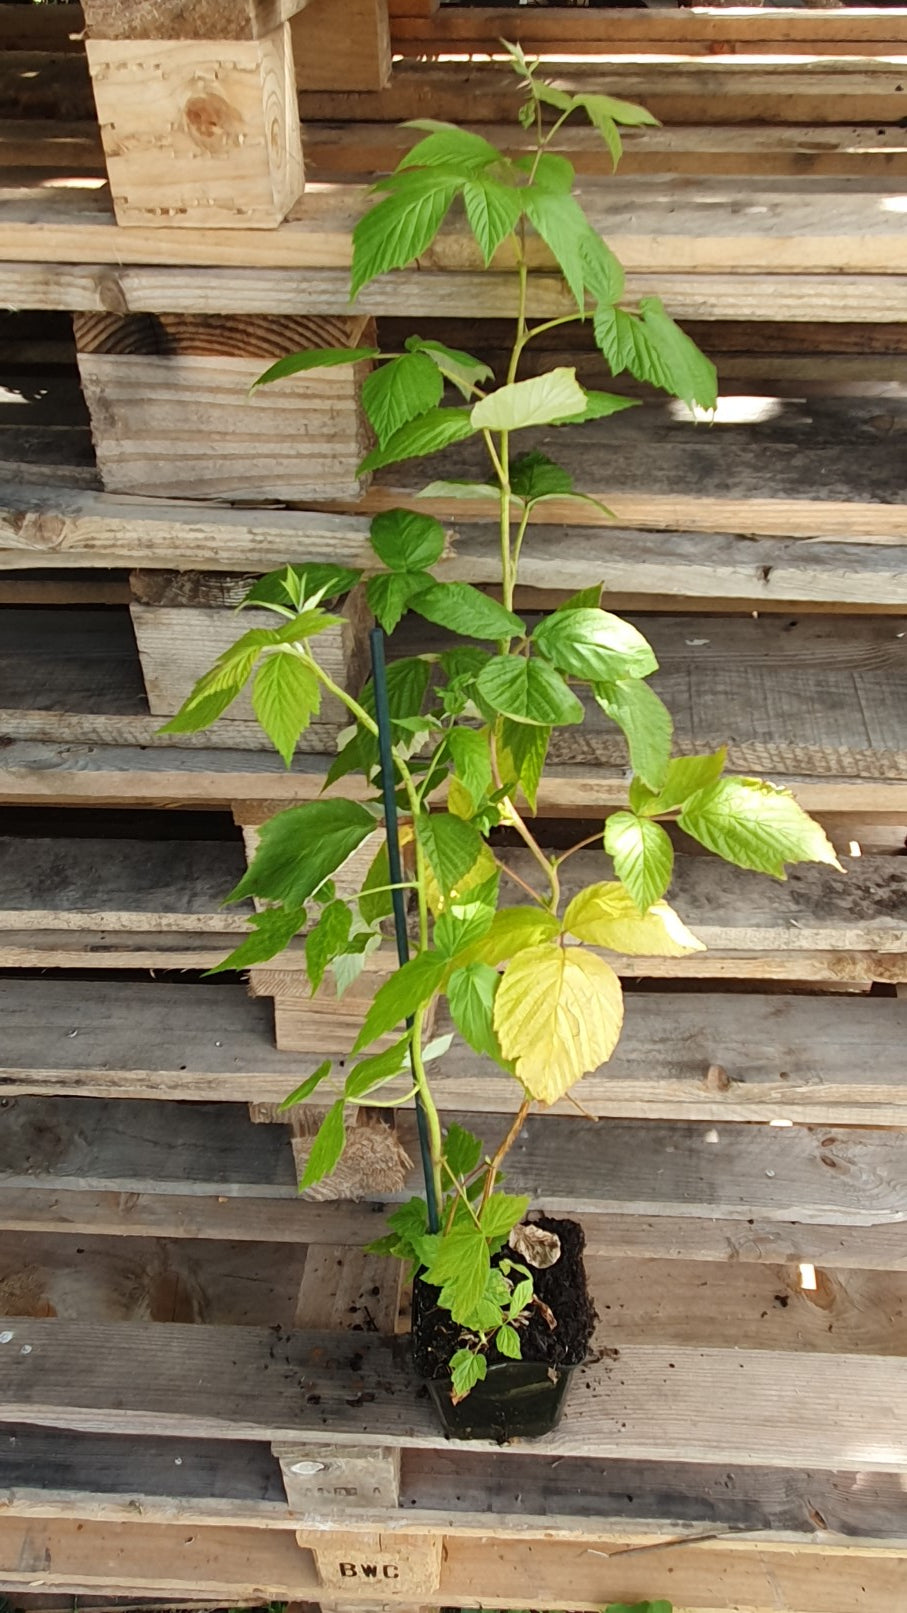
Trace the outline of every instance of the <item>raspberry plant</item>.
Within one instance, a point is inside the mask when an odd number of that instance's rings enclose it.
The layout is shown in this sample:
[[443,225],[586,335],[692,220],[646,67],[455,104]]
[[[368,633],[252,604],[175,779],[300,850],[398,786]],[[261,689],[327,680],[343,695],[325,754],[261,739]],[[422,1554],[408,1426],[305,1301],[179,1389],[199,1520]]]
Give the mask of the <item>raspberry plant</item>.
[[[351,717],[326,783],[355,778],[349,798],[325,797],[279,813],[263,826],[259,850],[230,899],[256,897],[269,904],[251,918],[251,934],[220,967],[236,969],[267,961],[305,930],[306,965],[313,992],[330,969],[342,991],[380,943],[394,895],[385,842],[355,897],[338,897],[333,876],[383,821],[375,686],[354,696],[338,686],[319,661],[318,636],[341,619],[326,603],[363,581],[373,615],[389,634],[409,611],[457,636],[452,648],[393,660],[386,675],[394,778],[407,860],[404,888],[415,911],[414,953],[374,994],[348,1067],[336,1075],[329,1060],[312,1070],[286,1104],[332,1093],[300,1186],[307,1188],[332,1171],[343,1150],[347,1117],[359,1106],[419,1104],[426,1132],[426,1194],[394,1210],[381,1250],[413,1263],[460,1329],[462,1344],[451,1364],[455,1400],[486,1375],[489,1353],[519,1358],[522,1328],[535,1301],[530,1270],[500,1256],[530,1203],[499,1188],[501,1164],[534,1105],[551,1106],[612,1055],[622,1029],[622,990],[607,954],[678,955],[701,947],[666,899],[674,864],[669,822],[730,863],[784,879],[785,863],[837,861],[823,831],[783,788],[725,772],[726,753],[672,756],[672,717],[647,681],[658,662],[638,629],[601,607],[601,586],[585,588],[531,629],[514,609],[523,540],[535,513],[551,498],[585,500],[567,471],[538,449],[519,450],[520,432],[605,418],[632,406],[631,398],[582,387],[566,365],[521,380],[521,357],[541,332],[585,320],[607,364],[706,412],[716,405],[715,368],[652,297],[627,307],[622,267],[583,213],[570,162],[554,149],[559,130],[574,115],[589,119],[618,163],[622,128],[655,122],[644,109],[599,94],[571,95],[546,83],[518,48],[510,56],[524,90],[522,155],[508,157],[475,132],[425,119],[414,123],[421,136],[378,192],[353,233],[352,292],[424,255],[453,208],[464,216],[485,264],[512,270],[516,311],[507,373],[497,377],[482,359],[413,333],[395,353],[369,347],[307,351],[278,361],[259,385],[320,367],[373,361],[361,395],[376,441],[360,467],[364,473],[476,438],[487,453],[488,480],[432,482],[424,491],[436,497],[487,501],[500,533],[500,601],[442,574],[446,535],[438,520],[416,508],[386,510],[371,522],[372,563],[365,572],[321,564],[285,568],[258,581],[243,603],[272,610],[279,624],[247,632],[218,660],[168,727],[181,732],[211,725],[250,680],[256,717],[288,765],[326,690],[343,704]],[[581,725],[595,705],[624,733],[632,771],[628,808],[608,814],[597,837],[614,869],[564,902],[562,867],[579,846],[550,855],[531,826],[553,729]],[[493,1151],[456,1124],[443,1132],[437,1105],[449,1035],[433,1040],[426,1027],[441,1000],[462,1040],[514,1079],[516,1113],[508,1132]],[[560,318],[530,321],[528,251],[539,236],[553,255],[576,308]],[[494,830],[509,829],[532,856],[534,882],[511,869]]]

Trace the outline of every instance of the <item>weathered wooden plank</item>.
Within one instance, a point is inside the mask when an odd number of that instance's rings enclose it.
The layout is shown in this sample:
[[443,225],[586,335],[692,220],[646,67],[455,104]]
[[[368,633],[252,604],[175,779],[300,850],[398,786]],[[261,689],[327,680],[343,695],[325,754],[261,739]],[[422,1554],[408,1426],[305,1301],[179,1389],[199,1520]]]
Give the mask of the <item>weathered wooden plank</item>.
[[[871,999],[629,992],[622,1041],[607,1068],[585,1080],[578,1094],[585,1108],[596,1115],[708,1120],[750,1119],[893,1125],[904,1122],[903,1051],[907,1005],[899,999]],[[234,984],[180,985],[118,981],[78,982],[48,979],[0,981],[0,1009],[5,1029],[0,1089],[8,1097],[35,1094],[157,1099],[279,1102],[307,1070],[309,1061],[273,1049],[270,1005]],[[513,1101],[513,1086],[493,1073],[459,1043],[438,1075],[438,1093],[446,1108],[508,1113]],[[714,1064],[724,1069],[732,1085],[716,1091],[707,1074]]]
[[[454,271],[440,276],[391,274],[361,292],[354,310],[349,303],[349,278],[346,269],[307,268],[304,277],[284,269],[207,267],[203,274],[191,267],[95,265],[83,259],[72,264],[0,260],[0,295],[5,305],[25,308],[142,311],[257,313],[265,301],[271,312],[291,314],[343,313],[398,314],[403,297],[415,318],[448,315],[510,317],[516,312],[516,286],[509,275]],[[630,274],[627,283],[628,300],[658,295],[677,319],[732,319],[888,323],[907,297],[907,275],[867,274],[712,274],[699,278],[667,272]],[[526,306],[531,317],[548,318],[572,311],[563,281],[553,273],[537,272],[530,277]]]
[[[0,496],[0,570],[28,567],[179,566],[223,570],[254,566],[263,570],[308,559],[363,566],[369,559],[368,522],[363,516],[320,515],[298,510],[218,510],[183,501],[128,499],[97,492],[5,485]],[[894,606],[907,604],[907,547],[895,544],[802,542],[790,539],[751,539],[728,534],[608,528],[606,538],[600,529],[571,525],[559,538],[557,577],[566,592],[603,580],[609,594],[647,593],[667,599],[738,599],[761,611],[780,603]],[[439,570],[441,576],[491,585],[497,578],[493,536],[489,525],[458,522]],[[521,574],[527,587],[552,588],[550,536],[530,529],[521,554]]]
[[[619,176],[603,182],[590,177],[583,185],[583,200],[594,227],[602,231],[630,274],[825,273],[905,275],[907,257],[896,183],[846,179],[773,180],[752,188],[745,211],[729,204],[726,181],[695,178],[672,186],[668,205],[664,181],[653,175],[623,179]],[[357,185],[329,186],[307,193],[293,210],[290,220],[277,229],[204,229],[192,224],[172,233],[137,223],[127,230],[114,222],[106,192],[44,186],[5,186],[0,193],[0,257],[4,261],[221,266],[300,269],[346,268],[350,262],[352,229],[363,210],[366,192]],[[430,250],[431,272],[472,271],[482,266],[477,247],[462,222],[446,226]],[[540,240],[533,237],[527,246],[530,269],[550,272],[552,257]],[[503,270],[508,262],[500,253],[494,263]],[[418,267],[404,272],[403,281],[421,272]],[[472,316],[486,311],[473,305]]]
[[342,23],[338,17],[335,0],[308,0],[305,12],[294,19],[290,30],[298,88],[304,91],[339,90],[344,92],[379,91],[390,81],[392,59],[387,0],[343,0]]
[[[792,1219],[808,1227],[875,1227],[901,1224],[907,1217],[904,1171],[907,1137],[899,1131],[697,1124],[614,1119],[605,1127],[558,1116],[532,1117],[507,1168],[511,1188],[530,1192],[535,1202],[559,1213],[685,1218],[782,1224],[785,1239]],[[0,1137],[0,1185],[11,1190],[172,1195],[197,1199],[221,1195],[237,1200],[292,1199],[302,1227],[309,1207],[298,1205],[288,1138],[281,1127],[254,1126],[236,1106],[212,1104],[173,1105],[149,1099],[138,1106],[121,1099],[112,1110],[98,1099],[35,1097],[9,1100]],[[495,1129],[482,1115],[458,1114],[457,1118],[491,1141]],[[413,1116],[401,1115],[400,1139],[412,1154],[416,1148]],[[407,1186],[417,1191],[418,1172]],[[743,1244],[751,1236],[741,1226]]]
[[[564,90],[608,93],[646,105],[663,124],[744,123],[816,124],[897,122],[903,114],[901,52],[897,47],[874,58],[843,55],[830,62],[792,55],[788,60],[759,60],[759,51],[736,57],[721,53],[706,59],[647,61],[641,51],[636,60],[615,58],[602,63],[577,62],[575,53],[562,53],[547,63],[549,73]],[[301,93],[300,110],[304,121],[401,121],[427,115],[458,121],[467,105],[470,121],[485,123],[514,122],[522,91],[510,69],[498,61],[454,62],[433,64],[399,61],[388,89],[374,94]]]
[[180,1241],[172,1245],[156,1239],[123,1240],[89,1236],[74,1243],[55,1234],[29,1233],[8,1240],[0,1256],[0,1305],[4,1313],[25,1316],[55,1316],[76,1321],[126,1321],[233,1326],[269,1321],[271,1325],[293,1326],[298,1291],[306,1259],[305,1246],[264,1245],[258,1242]]
[[[78,1595],[151,1593],[179,1598],[182,1605],[216,1594],[233,1605],[263,1597],[316,1603],[319,1591],[309,1553],[300,1551],[289,1536],[222,1527],[188,1533],[185,1527],[132,1523],[114,1531],[105,1523],[40,1523],[11,1520],[0,1524],[0,1555],[14,1566],[3,1573],[11,1590],[34,1583],[38,1563],[43,1583]],[[904,1566],[894,1554],[821,1545],[804,1555],[762,1547],[758,1555],[722,1542],[695,1549],[658,1550],[659,1573],[667,1576],[678,1606],[702,1613],[722,1613],[730,1604],[751,1613],[778,1613],[779,1606],[802,1613],[866,1613],[896,1596]],[[623,1554],[632,1541],[600,1530],[593,1543],[532,1542],[525,1547],[525,1576],[517,1588],[536,1589],[539,1606],[552,1609],[569,1581],[578,1609],[592,1613],[618,1595],[645,1596],[652,1589],[652,1561]],[[491,1572],[501,1554],[498,1544],[457,1543],[450,1540],[440,1591],[450,1605],[510,1607],[515,1581],[509,1552],[505,1571]]]
[[[433,1448],[446,1442],[410,1371],[396,1360],[389,1341],[364,1333],[357,1340],[357,1371],[336,1359],[335,1335],[308,1331],[278,1337],[263,1328],[176,1328],[137,1323],[107,1326],[26,1318],[3,1325],[13,1335],[0,1354],[0,1412],[5,1420],[106,1432],[281,1441],[322,1434],[326,1427],[336,1443]],[[796,1463],[830,1471],[849,1464],[881,1473],[907,1471],[907,1426],[903,1410],[904,1361],[898,1358],[651,1346],[625,1347],[617,1358],[580,1367],[563,1423],[545,1442],[549,1454],[660,1460],[714,1461],[783,1467]],[[373,1397],[366,1401],[355,1392],[361,1382]],[[258,1386],[254,1400],[247,1394],[250,1381]]]
[[416,14],[397,17],[394,26],[394,42],[403,49],[405,40],[448,49],[481,40],[486,50],[499,51],[502,36],[520,43],[527,52],[551,55],[568,47],[578,55],[601,56],[626,47],[636,52],[674,50],[685,55],[706,52],[755,53],[756,47],[774,46],[773,54],[811,54],[834,47],[839,55],[875,54],[882,39],[891,47],[907,42],[904,11],[890,8],[867,11],[848,9],[829,13],[794,9],[748,10],[735,7],[732,17],[723,11],[631,10],[609,7],[606,22],[594,8],[579,14],[566,8],[511,10],[485,6],[450,7],[426,18]]

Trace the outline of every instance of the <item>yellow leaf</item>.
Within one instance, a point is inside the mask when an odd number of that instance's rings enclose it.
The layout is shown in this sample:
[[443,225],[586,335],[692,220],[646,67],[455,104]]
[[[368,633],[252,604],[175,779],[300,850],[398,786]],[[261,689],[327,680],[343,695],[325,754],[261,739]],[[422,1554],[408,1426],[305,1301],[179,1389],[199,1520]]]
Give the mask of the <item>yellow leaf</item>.
[[581,941],[632,956],[680,956],[690,952],[706,950],[705,946],[683,923],[673,908],[663,900],[656,902],[644,914],[640,913],[626,889],[618,881],[592,885],[577,894],[569,904],[564,915],[564,929]]
[[618,1041],[623,1019],[623,1001],[620,983],[613,969],[595,954],[578,947],[564,947],[555,941],[521,950],[506,967],[495,999],[494,1024],[504,1057],[515,1061],[515,1074],[531,1096],[545,1104],[553,1104],[583,1077],[609,1059]]
[[448,791],[446,803],[447,809],[450,813],[466,821],[471,821],[475,814],[475,805],[467,788],[456,776],[452,775],[448,782]]
[[528,906],[498,909],[486,934],[466,950],[458,961],[465,963],[477,961],[496,967],[519,951],[555,937],[559,932],[558,920],[549,911]]

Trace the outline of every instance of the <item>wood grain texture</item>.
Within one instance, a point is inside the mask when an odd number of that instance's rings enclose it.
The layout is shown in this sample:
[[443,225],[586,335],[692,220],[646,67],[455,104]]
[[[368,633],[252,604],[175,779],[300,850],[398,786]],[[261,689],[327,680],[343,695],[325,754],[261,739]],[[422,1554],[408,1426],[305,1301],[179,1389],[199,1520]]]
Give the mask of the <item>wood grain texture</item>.
[[[846,1248],[849,1228],[875,1229],[902,1225],[907,1216],[903,1177],[907,1140],[901,1130],[750,1126],[613,1119],[606,1128],[558,1116],[531,1117],[507,1173],[511,1186],[553,1212],[591,1216],[702,1219],[737,1224],[733,1241],[724,1227],[714,1233],[709,1258],[728,1258],[728,1249],[752,1249],[734,1258],[760,1258],[760,1232],[749,1229],[748,1222],[763,1228],[778,1223],[781,1242],[765,1241],[766,1258],[777,1260],[789,1245],[791,1222],[801,1222],[800,1247],[810,1250],[813,1226],[820,1250],[835,1246],[821,1229],[834,1228]],[[228,1201],[289,1200],[304,1227],[289,1143],[282,1126],[252,1125],[243,1104],[102,1101],[78,1097],[9,1099],[0,1140],[0,1183],[6,1190],[160,1195],[197,1200],[222,1196]],[[413,1117],[401,1115],[400,1140],[412,1155],[417,1153]],[[491,1140],[489,1123],[481,1115],[457,1114],[462,1123]],[[599,1247],[617,1252],[634,1245],[607,1242]],[[332,1241],[356,1241],[340,1231]],[[416,1171],[407,1186],[418,1192]],[[652,1232],[643,1230],[641,1249]],[[831,1264],[851,1264],[838,1256]]]
[[302,147],[295,98],[289,25],[285,22],[260,39],[210,42],[183,39],[121,40],[93,37],[86,44],[116,216],[121,226],[156,226],[222,229],[273,228],[280,224],[303,190]]
[[[110,309],[119,313],[161,309],[216,313],[258,313],[264,301],[273,313],[350,313],[348,272],[342,269],[308,267],[303,277],[281,268],[206,266],[203,275],[190,266],[95,264],[83,239],[81,252],[72,252],[66,264],[17,255],[4,263],[0,243],[0,294],[7,305],[28,308]],[[893,320],[907,295],[907,274],[716,274],[700,277],[667,271],[633,273],[627,280],[628,300],[658,295],[675,318],[855,322],[870,325]],[[358,296],[357,309],[376,315],[398,315],[403,295],[413,316],[511,317],[516,311],[515,287],[510,276],[456,271],[435,279],[426,275],[385,275]],[[562,280],[550,271],[530,276],[527,304],[530,317],[555,317],[572,311]]]
[[485,50],[497,51],[502,35],[521,44],[527,52],[549,56],[565,49],[576,55],[605,56],[616,50],[693,55],[702,52],[721,54],[756,54],[770,46],[772,55],[808,55],[828,50],[840,56],[875,55],[882,40],[892,49],[907,42],[903,11],[868,12],[852,9],[819,16],[813,11],[740,10],[733,18],[716,11],[638,10],[609,9],[605,20],[592,8],[581,13],[567,8],[519,10],[516,17],[504,8],[469,7],[447,7],[427,19],[414,9],[395,13],[394,42],[405,49],[404,41],[419,41],[424,48],[466,48],[481,39]]
[[[366,517],[316,514],[304,511],[205,509],[192,502],[128,499],[87,491],[5,485],[0,493],[0,570],[60,566],[84,568],[159,565],[233,569],[255,566],[265,569],[308,559],[363,566],[369,557]],[[624,528],[601,529],[573,524],[559,531],[557,581],[568,592],[603,580],[609,594],[650,594],[661,599],[739,599],[758,610],[783,602],[884,606],[907,605],[907,545],[763,539],[690,531],[651,532]],[[497,574],[491,526],[457,520],[439,575],[491,586]],[[552,588],[550,534],[530,529],[521,556],[521,574],[528,587]]]
[[292,17],[306,4],[306,0],[144,0],[137,6],[130,0],[83,0],[82,8],[89,38],[112,40],[165,40],[184,39],[241,40],[259,38]]
[[[882,998],[727,995],[704,992],[694,995],[629,992],[623,1038],[608,1068],[585,1079],[578,1097],[594,1115],[711,1121],[781,1119],[831,1124],[897,1125],[903,1122],[902,1051],[907,1011],[902,1000]],[[90,983],[48,979],[0,981],[0,1006],[6,1031],[0,1076],[0,1089],[6,1096],[44,1095],[279,1103],[307,1071],[309,1063],[274,1049],[270,1005],[233,984],[199,986],[100,980]],[[505,1114],[512,1105],[512,1086],[488,1071],[462,1043],[455,1043],[437,1083],[445,1108]],[[731,1085],[719,1093],[710,1088],[706,1074],[714,1063],[726,1069]]]
[[[0,1402],[4,1418],[95,1432],[149,1433],[209,1438],[291,1440],[299,1435],[318,1438],[327,1427],[336,1443],[443,1447],[444,1440],[410,1373],[396,1363],[388,1341],[364,1333],[357,1341],[361,1381],[375,1397],[362,1404],[345,1362],[333,1362],[332,1334],[304,1332],[277,1339],[264,1329],[154,1326],[134,1322],[110,1326],[26,1319],[9,1324],[13,1337],[0,1359]],[[551,1455],[700,1460],[784,1467],[794,1462],[823,1469],[862,1465],[875,1472],[903,1472],[907,1466],[907,1438],[902,1411],[903,1360],[884,1357],[648,1346],[622,1348],[619,1358],[580,1368],[564,1421],[545,1443]],[[260,1385],[250,1404],[248,1382]]]
[[[906,275],[907,257],[896,182],[839,179],[775,180],[754,186],[742,210],[728,181],[690,178],[666,183],[662,177],[644,176],[583,181],[582,198],[593,226],[603,232],[630,275],[797,274]],[[124,264],[303,269],[348,268],[352,230],[366,203],[362,187],[330,185],[307,192],[280,229],[201,228],[188,212],[179,231],[164,231],[137,222],[127,230],[114,222],[106,192],[6,184],[0,192],[0,257],[3,262]],[[421,271],[470,272],[482,267],[478,249],[461,222],[445,227],[419,265],[402,273],[401,285]],[[551,272],[552,259],[534,236],[527,245],[530,270]],[[476,304],[464,311],[476,316],[492,311]],[[508,259],[499,253],[494,267],[506,270]]]
[[338,14],[336,0],[309,0],[305,10],[293,20],[291,31],[297,85],[301,91],[339,91],[344,93],[382,90],[390,80],[392,59],[387,0],[343,0],[342,12]]
[[373,346],[375,329],[367,318],[218,317],[205,315],[121,316],[109,314],[76,314],[74,327],[82,386],[90,410],[97,460],[106,489],[119,492],[268,500],[356,497],[365,484],[357,475],[358,462],[372,442],[359,402],[359,389],[370,367],[367,363],[292,378],[252,393],[251,389],[265,367],[288,353],[324,345]]

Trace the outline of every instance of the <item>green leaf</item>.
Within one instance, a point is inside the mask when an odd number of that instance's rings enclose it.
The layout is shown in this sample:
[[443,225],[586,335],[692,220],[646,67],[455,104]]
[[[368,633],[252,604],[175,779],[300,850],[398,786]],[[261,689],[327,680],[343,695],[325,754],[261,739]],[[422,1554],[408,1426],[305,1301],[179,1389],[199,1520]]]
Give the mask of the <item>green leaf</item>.
[[332,1067],[331,1060],[327,1059],[320,1064],[314,1072],[285,1098],[281,1101],[277,1107],[279,1113],[285,1112],[307,1099],[330,1073]]
[[484,849],[484,843],[481,836],[473,825],[448,812],[422,813],[416,823],[417,835],[440,891],[445,905],[456,895],[458,887],[475,866]]
[[562,424],[576,424],[609,417],[630,408],[638,406],[639,400],[589,389],[586,394],[586,404],[581,413],[571,417]]
[[362,572],[329,563],[312,562],[300,567],[288,566],[258,579],[243,598],[242,607],[257,607],[291,609],[295,612],[314,599],[319,601],[345,595],[361,578]]
[[[389,710],[392,720],[396,721],[419,716],[430,676],[430,664],[419,657],[405,657],[390,664],[387,669],[386,684]],[[374,689],[371,679],[360,697],[362,705],[371,715],[375,716]]]
[[487,175],[483,175],[465,183],[463,195],[468,222],[482,254],[485,266],[489,265],[498,247],[513,232],[522,213],[522,192]]
[[513,459],[510,474],[511,489],[514,495],[531,504],[543,498],[569,495],[573,490],[573,476],[537,449]]
[[360,474],[397,462],[434,453],[473,434],[475,430],[469,409],[445,407],[431,409],[417,419],[400,428],[385,444],[366,455],[359,467]]
[[672,1613],[672,1604],[665,1600],[645,1601],[631,1605],[613,1603],[603,1610],[603,1613]]
[[681,827],[696,840],[732,864],[784,879],[786,863],[819,862],[841,869],[836,854],[822,827],[806,814],[789,791],[756,779],[728,776],[693,795],[684,804],[678,820]]
[[[209,727],[232,703],[242,690],[257,660],[260,646],[256,644],[238,648],[250,636],[247,634],[219,658],[214,667],[199,680],[175,716],[162,726],[159,732],[164,733],[194,732]],[[263,635],[268,643],[273,643],[275,635],[269,632]]]
[[558,606],[554,614],[580,608],[591,608],[596,609],[600,606],[603,584],[596,584],[577,591]]
[[409,1057],[410,1035],[408,1032],[389,1048],[358,1062],[349,1073],[345,1083],[344,1094],[347,1100],[356,1101],[386,1082],[396,1078],[407,1068]]
[[393,1030],[427,1003],[435,993],[447,968],[447,960],[436,953],[425,950],[403,965],[377,991],[353,1047],[353,1052],[359,1052],[379,1037]]
[[577,724],[584,720],[584,708],[560,675],[542,660],[513,655],[492,657],[476,679],[476,689],[486,703],[495,711],[518,722],[547,727]]
[[380,357],[380,351],[372,346],[351,348],[329,348],[309,350],[285,356],[268,368],[253,384],[252,389],[301,373],[324,367],[334,367],[353,364],[366,360]]
[[410,336],[404,344],[409,351],[418,351],[426,354],[467,400],[471,399],[477,384],[487,379],[493,379],[493,372],[487,363],[461,350],[453,349],[441,343]]
[[447,990],[451,1016],[456,1027],[464,1039],[477,1053],[487,1055],[499,1063],[502,1056],[493,1024],[493,1008],[499,977],[495,969],[481,962],[473,962],[453,972]]
[[453,1121],[446,1131],[444,1141],[444,1162],[451,1175],[459,1180],[471,1175],[477,1167],[482,1157],[483,1147],[482,1141]]
[[428,621],[467,637],[485,640],[507,639],[525,634],[525,625],[521,619],[498,602],[470,584],[462,582],[438,582],[416,595],[412,603],[414,610]]
[[398,429],[417,417],[423,415],[439,403],[443,393],[443,380],[437,366],[425,355],[418,353],[406,353],[371,371],[364,381],[361,390],[362,403],[380,444],[383,448]]
[[521,1359],[521,1343],[519,1335],[515,1329],[510,1324],[504,1324],[498,1330],[495,1336],[495,1343],[499,1352],[504,1356],[513,1359]]
[[353,251],[351,275],[351,301],[355,300],[361,290],[368,282],[389,271],[403,268],[427,249],[437,233],[460,185],[458,179],[441,170],[436,172],[424,171],[407,176],[407,185],[386,196],[359,220],[353,232]]
[[726,747],[721,747],[714,753],[674,758],[668,765],[662,785],[657,793],[638,806],[631,799],[631,806],[651,817],[672,811],[683,804],[689,797],[717,780],[723,772],[727,756]]
[[499,502],[500,494],[497,485],[489,482],[451,481],[439,480],[429,484],[416,496],[437,499],[458,499],[470,501],[477,498],[486,498]]
[[335,899],[324,907],[317,923],[306,936],[305,948],[307,974],[314,993],[321,984],[327,967],[333,959],[345,950],[349,941],[353,919],[352,910],[343,900]]
[[404,572],[418,572],[431,567],[440,559],[444,551],[445,533],[442,524],[432,516],[404,509],[393,509],[382,512],[373,518],[370,527],[370,544],[376,555],[388,569]]
[[369,608],[386,633],[392,633],[415,598],[434,583],[430,573],[424,571],[410,572],[392,571],[372,576],[366,584],[366,598]]
[[435,948],[449,958],[455,957],[486,934],[493,920],[499,887],[499,872],[496,868],[494,877],[483,884],[471,887],[463,898],[450,902],[436,918],[434,929]]
[[393,913],[392,892],[387,887],[391,884],[387,843],[385,839],[380,846],[367,872],[359,893],[359,912],[364,922],[369,925],[376,924]]
[[600,306],[594,317],[595,338],[615,376],[625,370],[679,398],[690,407],[696,405],[705,410],[715,409],[717,401],[717,374],[714,366],[667,314],[658,298],[641,300],[640,316],[612,306]]
[[488,395],[473,406],[470,417],[475,430],[510,431],[557,422],[583,411],[586,393],[577,382],[574,368],[559,366],[539,376],[505,385]]
[[535,947],[559,934],[560,926],[556,916],[545,910],[529,906],[509,908],[502,908],[497,911],[488,930],[483,937],[469,948],[464,962],[479,961],[496,967],[524,950]]
[[659,120],[645,108],[639,105],[606,95],[596,94],[581,94],[576,98],[594,124],[602,116],[627,127],[650,126],[659,126]]
[[670,760],[673,726],[670,712],[648,684],[638,678],[627,678],[593,685],[593,695],[605,714],[621,728],[627,740],[631,764],[634,770],[653,791],[659,790],[665,781]]
[[474,806],[479,804],[493,786],[489,737],[486,730],[479,731],[463,727],[455,727],[448,733],[447,744],[453,762],[455,773],[470,795]]
[[295,936],[305,925],[307,916],[304,908],[276,906],[248,916],[253,930],[227,957],[206,972],[211,975],[226,971],[241,970],[269,960],[284,950]]
[[508,785],[512,782],[521,789],[531,811],[535,813],[537,805],[537,794],[550,742],[551,728],[532,725],[503,717],[498,722],[497,754],[502,783]]
[[594,683],[628,676],[643,677],[656,670],[658,663],[648,643],[634,626],[613,614],[599,609],[560,610],[541,622],[533,634],[533,644],[562,672]]
[[452,1393],[452,1400],[455,1405],[465,1399],[478,1382],[484,1381],[487,1373],[487,1361],[483,1355],[464,1348],[459,1350],[451,1357],[450,1366]]
[[334,1170],[342,1154],[345,1142],[344,1099],[340,1098],[330,1108],[314,1139],[302,1179],[299,1185],[301,1191],[314,1186]]
[[627,810],[612,813],[605,823],[604,848],[613,860],[615,871],[640,911],[644,912],[664,896],[670,884],[673,868],[673,847],[669,836],[662,826]]
[[299,908],[338,869],[375,828],[375,816],[360,803],[337,799],[310,802],[281,812],[262,825],[258,848],[246,873],[226,900],[231,902],[254,896]]
[[252,693],[252,702],[257,720],[289,768],[299,737],[318,713],[320,705],[320,686],[316,672],[294,651],[286,650],[266,656],[256,675]]
[[518,1317],[532,1301],[534,1286],[531,1276],[523,1279],[514,1286],[509,1303],[509,1313],[512,1319]]
[[425,167],[436,166],[461,168],[464,174],[477,171],[491,163],[502,162],[502,154],[483,137],[452,123],[430,119],[413,119],[403,126],[429,131],[427,138],[420,141],[400,160],[397,172],[418,166]]
[[509,1236],[510,1232],[522,1221],[528,1210],[530,1203],[530,1197],[523,1195],[510,1195],[496,1191],[490,1197],[480,1217],[481,1229],[486,1238],[492,1240]]
[[[555,259],[579,310],[584,309],[587,278],[587,263],[580,246],[588,235],[594,234],[582,208],[574,196],[552,191],[533,184],[523,192],[525,211],[536,231],[545,242]],[[581,405],[573,413],[579,412]]]
[[425,1281],[441,1288],[438,1304],[450,1311],[455,1322],[464,1323],[483,1297],[490,1268],[488,1243],[484,1234],[472,1222],[466,1222],[440,1238],[423,1274]]

